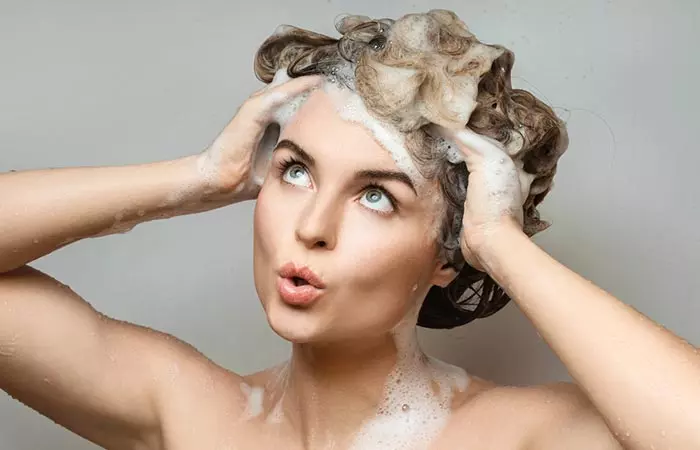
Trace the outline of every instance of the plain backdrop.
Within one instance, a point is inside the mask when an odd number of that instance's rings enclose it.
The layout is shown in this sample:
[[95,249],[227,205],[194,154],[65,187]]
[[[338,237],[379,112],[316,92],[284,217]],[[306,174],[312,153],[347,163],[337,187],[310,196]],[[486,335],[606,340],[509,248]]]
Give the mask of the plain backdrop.
[[[511,47],[517,56],[514,85],[533,90],[569,122],[571,147],[562,160],[555,188],[541,210],[554,226],[535,239],[553,256],[696,345],[700,345],[700,260],[697,122],[700,99],[696,76],[700,71],[700,3],[695,1],[599,0],[445,0],[441,1],[289,0],[49,1],[0,1],[0,171],[84,165],[119,165],[170,159],[198,152],[207,146],[250,93],[261,86],[252,73],[253,56],[260,43],[282,22],[334,35],[334,18],[341,13],[357,13],[379,18],[438,8],[453,9],[482,40]],[[140,225],[129,234],[81,241],[39,261],[35,265],[65,282],[106,315],[167,331],[185,340],[222,365],[244,374],[284,360],[290,347],[268,328],[252,283],[252,202],[198,215]],[[567,379],[566,370],[513,303],[495,316],[456,330],[420,332],[427,350],[478,375],[504,383],[525,384]],[[95,448],[6,396],[0,394],[0,450],[82,450]],[[0,202],[13,192],[0,192]]]

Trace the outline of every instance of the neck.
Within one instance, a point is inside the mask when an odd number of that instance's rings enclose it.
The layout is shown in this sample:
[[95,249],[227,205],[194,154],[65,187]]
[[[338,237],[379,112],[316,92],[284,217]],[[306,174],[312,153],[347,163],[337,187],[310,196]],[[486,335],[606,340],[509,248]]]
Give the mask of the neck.
[[423,355],[417,344],[416,331],[413,327],[402,331],[400,336],[393,334],[332,344],[294,344],[291,359],[282,371],[279,400],[285,412],[284,416],[301,432],[307,448],[325,448],[332,443],[346,448],[357,431],[367,419],[375,416],[384,399],[387,381],[404,360],[414,361],[423,360]]
[[[419,348],[415,323],[416,313],[407,317],[387,335],[328,344],[294,344],[291,360],[280,368],[274,386],[268,385],[272,403],[271,417],[275,420],[282,420],[296,430],[307,449],[348,448],[356,449],[373,448],[394,448],[392,442],[386,440],[388,435],[426,446],[444,426],[448,418],[456,395],[466,390],[469,378],[463,370],[429,358]],[[424,424],[419,427],[406,426],[408,422]]]
[[[290,375],[293,382],[290,386],[299,400],[295,407],[308,422],[300,425],[310,433],[306,435],[310,442],[315,438],[313,430],[327,430],[327,436],[317,436],[324,445],[331,438],[347,437],[351,438],[366,419],[374,417],[383,400],[387,381],[398,366],[400,361],[407,357],[417,357],[420,353],[417,343],[415,328],[411,334],[404,336],[386,335],[379,338],[358,340],[335,345],[319,346],[295,346],[292,357]],[[414,341],[410,347],[414,354],[408,355],[402,345],[397,345],[397,339]]]

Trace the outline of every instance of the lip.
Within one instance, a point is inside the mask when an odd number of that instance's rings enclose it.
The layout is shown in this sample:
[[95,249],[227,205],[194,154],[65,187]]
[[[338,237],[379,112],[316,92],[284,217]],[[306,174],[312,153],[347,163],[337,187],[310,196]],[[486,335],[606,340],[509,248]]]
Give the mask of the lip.
[[[306,266],[298,267],[292,263],[287,263],[280,269],[278,281],[277,285],[279,294],[284,302],[294,306],[307,306],[314,302],[322,293],[326,286],[322,279]],[[298,285],[295,284],[294,278],[300,278],[308,284]]]

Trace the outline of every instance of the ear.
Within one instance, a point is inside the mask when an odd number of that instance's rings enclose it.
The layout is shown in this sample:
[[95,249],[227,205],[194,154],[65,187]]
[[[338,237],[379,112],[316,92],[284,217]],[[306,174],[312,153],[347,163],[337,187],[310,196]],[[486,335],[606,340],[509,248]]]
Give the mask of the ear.
[[443,288],[450,284],[454,280],[458,274],[458,271],[450,264],[444,259],[440,258],[434,272],[431,280],[431,284],[439,286]]

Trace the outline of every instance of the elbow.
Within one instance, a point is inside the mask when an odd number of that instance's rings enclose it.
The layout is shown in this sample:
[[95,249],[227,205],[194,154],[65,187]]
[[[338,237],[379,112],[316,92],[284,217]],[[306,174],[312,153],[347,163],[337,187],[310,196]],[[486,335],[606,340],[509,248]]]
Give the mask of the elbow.
[[[14,280],[19,276],[24,276],[36,272],[36,270],[26,264],[22,265],[15,265],[4,261],[0,261],[0,285],[4,284],[10,280]],[[2,289],[0,286],[0,296],[2,296]]]
[[0,277],[2,277],[6,274],[8,274],[16,270],[22,269],[26,267],[26,263],[20,261],[15,258],[11,257],[9,258],[4,258],[0,259]]

